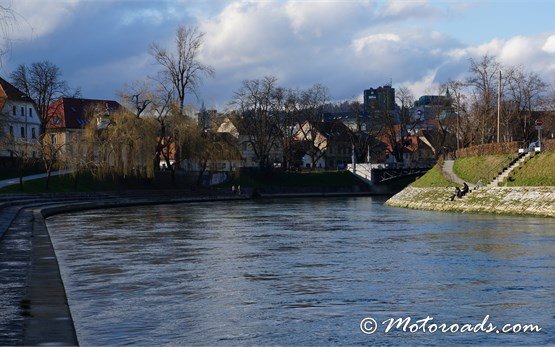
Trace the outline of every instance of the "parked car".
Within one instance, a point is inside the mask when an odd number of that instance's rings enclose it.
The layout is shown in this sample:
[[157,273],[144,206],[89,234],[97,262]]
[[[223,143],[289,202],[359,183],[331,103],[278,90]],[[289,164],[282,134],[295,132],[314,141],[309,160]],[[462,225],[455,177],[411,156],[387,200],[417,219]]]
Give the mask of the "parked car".
[[528,147],[524,148],[521,148],[517,151],[520,153],[536,152],[540,152],[541,151],[540,142],[538,141],[536,142],[531,142]]

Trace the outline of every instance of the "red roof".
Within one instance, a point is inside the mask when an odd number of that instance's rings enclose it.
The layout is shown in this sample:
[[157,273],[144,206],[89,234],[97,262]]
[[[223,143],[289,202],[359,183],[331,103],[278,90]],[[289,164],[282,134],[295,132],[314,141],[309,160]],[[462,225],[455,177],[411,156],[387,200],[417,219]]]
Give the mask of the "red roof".
[[111,113],[124,107],[114,100],[87,99],[77,98],[60,98],[52,103],[49,107],[48,113],[49,115],[49,120],[47,124],[47,128],[59,128],[80,129],[85,127],[88,123],[91,117],[95,114]]
[[21,101],[32,102],[32,101],[29,96],[24,93],[18,89],[10,83],[4,79],[0,77],[0,86],[4,93],[0,93],[1,95],[5,94],[9,100]]

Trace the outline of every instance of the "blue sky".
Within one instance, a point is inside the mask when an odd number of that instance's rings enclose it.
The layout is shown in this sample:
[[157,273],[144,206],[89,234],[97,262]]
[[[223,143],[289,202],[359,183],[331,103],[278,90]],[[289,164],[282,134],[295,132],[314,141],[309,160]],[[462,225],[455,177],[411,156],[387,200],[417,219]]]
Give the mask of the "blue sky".
[[5,77],[20,63],[49,60],[57,64],[70,84],[81,87],[83,97],[117,99],[116,91],[133,82],[154,74],[157,68],[148,54],[148,46],[154,41],[170,48],[177,25],[196,25],[206,34],[201,59],[216,70],[215,78],[205,80],[198,92],[200,100],[191,95],[187,101],[198,106],[203,99],[207,107],[223,109],[243,79],[275,75],[283,86],[304,88],[318,82],[328,86],[332,99],[341,100],[359,96],[363,89],[392,81],[395,87],[403,85],[411,88],[416,96],[433,91],[438,82],[463,77],[468,67],[468,58],[475,58],[487,53],[496,56],[503,64],[520,65],[539,73],[551,83],[555,78],[555,1],[372,1],[222,1],[40,0],[0,0],[12,6],[20,17],[12,35],[14,40],[10,56],[5,59],[2,73]]

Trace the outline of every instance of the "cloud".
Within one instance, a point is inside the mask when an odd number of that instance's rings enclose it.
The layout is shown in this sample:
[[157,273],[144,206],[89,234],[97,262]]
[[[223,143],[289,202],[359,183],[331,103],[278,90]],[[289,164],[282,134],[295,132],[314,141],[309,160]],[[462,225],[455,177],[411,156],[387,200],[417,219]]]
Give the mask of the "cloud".
[[301,1],[288,1],[284,7],[285,12],[290,20],[290,25],[296,35],[305,38],[318,38],[323,37],[328,38],[346,30],[351,30],[363,21],[373,17],[375,6],[374,1],[350,2],[320,1],[315,2]]
[[422,0],[401,1],[395,0],[390,0],[380,9],[380,16],[389,19],[396,19],[419,18],[421,19],[429,17],[434,17],[440,14],[440,12],[437,8],[432,6],[428,1]]
[[395,43],[400,43],[401,39],[398,34],[390,33],[382,33],[378,34],[369,35],[358,39],[353,40],[352,46],[358,54],[366,49],[376,49],[377,45],[390,42]]
[[549,53],[555,53],[555,35],[550,35],[552,36],[549,36],[542,47],[542,50]]
[[40,2],[29,0],[17,0],[12,3],[12,9],[17,15],[17,28],[13,33],[12,38],[15,40],[25,40],[38,38],[52,32],[61,25],[66,24],[72,19],[76,12],[82,1],[78,0],[69,0],[47,1]]

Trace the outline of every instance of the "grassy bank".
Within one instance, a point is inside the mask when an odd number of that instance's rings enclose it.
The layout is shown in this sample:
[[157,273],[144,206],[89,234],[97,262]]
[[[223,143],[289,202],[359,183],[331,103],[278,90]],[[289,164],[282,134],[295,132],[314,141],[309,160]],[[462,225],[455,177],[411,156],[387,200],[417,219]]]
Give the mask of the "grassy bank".
[[172,184],[171,173],[169,172],[156,172],[156,179],[140,179],[133,177],[108,177],[101,180],[96,178],[89,174],[80,174],[75,181],[74,176],[68,175],[52,176],[50,179],[49,190],[46,189],[46,178],[27,181],[23,183],[23,191],[20,190],[19,184],[11,185],[6,187],[0,188],[0,193],[35,193],[58,192],[88,192],[111,191],[140,190],[184,189],[188,189],[192,186],[185,181],[182,177],[176,175],[176,184]]
[[245,187],[261,188],[270,186],[279,187],[348,187],[355,186],[366,187],[365,183],[360,180],[348,171],[339,171],[337,172],[303,172],[299,173],[295,172],[244,172],[237,178],[224,184],[225,186],[238,185]]
[[501,154],[499,155],[488,155],[469,157],[457,159],[454,164],[453,170],[456,175],[467,182],[477,183],[481,178],[485,184],[492,181],[502,169],[510,163],[518,154]]
[[457,186],[457,184],[446,179],[441,172],[441,167],[437,163],[433,168],[429,170],[426,174],[419,178],[411,184],[411,186],[420,188],[429,187],[452,187]]
[[544,152],[536,155],[519,167],[514,170],[505,182],[509,186],[555,186],[555,152]]

